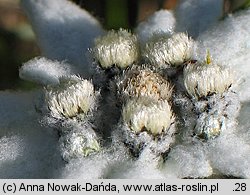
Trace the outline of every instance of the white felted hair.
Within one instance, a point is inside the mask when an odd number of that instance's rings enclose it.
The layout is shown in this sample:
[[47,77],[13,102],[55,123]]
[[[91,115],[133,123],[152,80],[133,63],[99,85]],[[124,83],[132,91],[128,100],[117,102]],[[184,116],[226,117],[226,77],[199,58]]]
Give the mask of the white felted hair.
[[21,0],[21,4],[31,23],[36,35],[38,43],[43,55],[48,58],[54,60],[65,61],[73,65],[78,71],[78,72],[87,77],[90,73],[91,62],[87,58],[86,54],[89,48],[93,46],[94,37],[95,38],[103,33],[103,30],[99,22],[86,11],[73,3],[67,0]]
[[175,26],[175,18],[172,11],[165,10],[161,10],[156,12],[150,16],[144,21],[140,23],[139,24],[136,29],[136,33],[137,33],[140,44],[144,45],[146,43],[151,39],[153,35],[158,34],[162,34],[169,35],[173,33]]

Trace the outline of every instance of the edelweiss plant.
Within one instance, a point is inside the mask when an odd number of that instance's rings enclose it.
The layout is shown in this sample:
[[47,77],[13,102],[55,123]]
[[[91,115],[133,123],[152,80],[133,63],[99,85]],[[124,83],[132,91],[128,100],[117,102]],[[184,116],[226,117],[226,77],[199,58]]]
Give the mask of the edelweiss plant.
[[[123,29],[105,32],[99,23],[89,13],[66,0],[21,0],[22,7],[26,11],[36,34],[39,45],[43,53],[43,57],[36,58],[23,64],[19,72],[21,78],[39,84],[39,88],[31,92],[0,92],[0,133],[1,163],[0,175],[4,178],[83,178],[87,179],[106,178],[191,178],[223,177],[227,176],[243,178],[250,178],[250,153],[249,112],[249,89],[250,82],[248,57],[250,37],[249,10],[242,11],[219,21],[219,9],[214,13],[215,5],[222,8],[222,1],[206,0],[201,1],[195,0],[180,1],[174,12],[163,10],[155,13],[137,27],[134,33]],[[210,14],[203,15],[204,5]]]

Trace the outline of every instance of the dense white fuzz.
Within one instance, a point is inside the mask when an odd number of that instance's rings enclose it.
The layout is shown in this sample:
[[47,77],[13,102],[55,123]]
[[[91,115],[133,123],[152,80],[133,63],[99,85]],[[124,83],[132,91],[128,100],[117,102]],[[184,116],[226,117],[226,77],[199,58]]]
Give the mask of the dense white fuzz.
[[138,159],[131,160],[129,161],[124,161],[126,162],[122,164],[121,163],[118,171],[111,171],[115,173],[113,173],[112,178],[117,179],[115,178],[124,179],[162,179],[166,178],[162,173],[159,168],[161,166],[162,160],[161,156],[157,155],[150,150],[150,148],[146,148],[146,149],[142,151]]
[[208,145],[208,152],[209,150],[208,157],[210,158],[210,162],[213,167],[218,171],[223,174],[229,175],[241,178],[250,178],[250,167],[249,169],[250,159],[249,155],[250,151],[250,146],[248,141],[244,140],[244,139],[246,135],[242,135],[238,136],[233,133],[232,134],[228,133],[222,136],[221,136]]
[[138,36],[139,41],[141,44],[145,44],[154,34],[172,34],[175,27],[175,19],[173,15],[173,12],[166,10],[161,10],[156,12],[147,18],[146,21],[141,22],[138,26],[136,30],[136,32]]
[[234,80],[233,74],[230,69],[228,69],[213,63],[209,63],[205,62],[201,63],[198,62],[194,64],[191,63],[187,65],[184,69],[184,84],[187,91],[189,95],[197,99],[198,98],[205,97],[212,94],[216,93],[217,94],[221,94],[224,92],[233,84]]
[[138,99],[132,99],[127,102],[123,108],[122,113],[123,122],[133,131],[137,133],[142,131],[146,131],[151,134],[155,135],[160,134],[163,132],[167,131],[173,121],[173,116],[170,105],[167,101],[161,101],[155,102],[150,99],[144,98],[140,98]]
[[110,165],[110,154],[104,154],[100,152],[90,156],[83,158],[78,158],[72,159],[67,163],[63,169],[59,170],[58,173],[60,179],[100,179],[104,178],[106,172]]
[[107,32],[107,34],[103,36],[99,37],[95,39],[95,45],[93,49],[93,54],[96,59],[100,64],[102,68],[109,68],[114,65],[120,68],[125,68],[130,65],[137,60],[139,54],[139,50],[137,41],[137,37],[126,30],[120,29],[120,30],[116,32],[112,30],[112,31]]
[[60,77],[72,74],[74,71],[71,66],[67,64],[62,62],[54,61],[41,57],[43,58],[35,58],[27,62],[20,68],[19,73],[20,78],[30,81],[36,82],[40,84],[46,85],[53,84],[59,84],[59,79]]
[[121,76],[121,80],[117,82],[119,92],[124,99],[130,98],[133,97],[144,97],[151,98],[155,100],[168,100],[171,98],[172,92],[172,88],[169,82],[160,75],[161,74],[156,73],[149,69],[148,69],[133,68],[129,70],[124,72],[122,78]]
[[59,118],[69,118],[74,117],[80,115],[86,115],[89,110],[93,109],[95,102],[95,95],[94,87],[92,83],[77,76],[70,76],[68,77],[63,77],[59,78],[60,84],[55,86],[50,86],[46,87],[45,96],[45,103],[49,110],[52,117]]
[[[229,91],[222,94],[215,94],[212,96],[206,98],[206,100],[201,100],[195,103],[195,107],[196,113],[198,117],[196,121],[196,126],[194,132],[201,138],[209,139],[213,139],[223,134],[227,134],[236,129],[237,125],[237,119],[241,105],[240,104],[238,94],[234,92]],[[204,105],[205,107],[202,108],[198,105],[199,103]]]
[[194,53],[195,47],[195,43],[187,34],[183,33],[176,33],[171,36],[167,35],[156,35],[151,38],[151,39],[142,50],[142,56],[149,62],[157,67],[161,67],[164,68],[170,66],[170,65],[175,66],[181,65],[186,61],[192,59]]
[[250,143],[250,125],[249,121],[250,107],[250,102],[245,102],[243,103],[242,103],[238,119],[238,135],[243,135],[244,139],[246,139],[247,142]]
[[202,178],[210,176],[213,174],[213,170],[211,165],[207,156],[206,147],[201,143],[189,143],[191,144],[178,145],[172,148],[165,163],[163,167],[163,171],[166,173],[176,175],[177,178]]
[[187,32],[190,36],[195,37],[196,37],[217,22],[223,17],[223,11],[224,1],[222,0],[179,0],[178,6],[175,10],[176,22],[176,31],[181,32]]
[[94,38],[103,34],[103,29],[97,20],[89,14],[86,10],[82,9],[73,3],[67,0],[21,0],[21,4],[29,19],[36,34],[37,40],[43,55],[48,58],[61,61],[65,61],[73,65],[78,71],[78,72],[85,76],[89,76],[91,64],[85,55],[88,51],[88,48],[92,47]]
[[[0,165],[2,165],[2,162],[6,161],[10,161],[15,160],[22,155],[22,153],[24,149],[24,143],[21,142],[24,142],[20,136],[13,135],[11,136],[5,136],[1,137],[0,142]],[[0,169],[0,173],[2,172]]]
[[64,134],[60,137],[59,142],[60,147],[62,156],[65,161],[69,161],[72,159],[76,158],[85,157],[91,154],[100,150],[100,148],[99,144],[97,140],[97,137],[94,131],[91,127],[87,127],[83,126],[84,127],[73,127],[72,126],[73,130],[69,130],[66,134]]
[[[120,145],[115,147],[111,146],[107,148],[103,148],[98,152],[93,155],[89,155],[88,157],[82,158],[71,159],[62,170],[59,170],[60,178],[75,179],[90,179],[115,178],[116,171],[120,175],[123,168],[122,166],[124,162],[131,161],[128,154],[127,150],[123,147],[120,147],[123,145]],[[120,178],[122,177],[117,177]]]
[[12,178],[34,178],[55,178],[54,171],[64,165],[63,164],[59,154],[59,151],[57,145],[57,137],[53,130],[38,124],[40,115],[35,111],[33,101],[39,97],[37,92],[14,92],[0,91],[0,152],[0,177],[5,179]]

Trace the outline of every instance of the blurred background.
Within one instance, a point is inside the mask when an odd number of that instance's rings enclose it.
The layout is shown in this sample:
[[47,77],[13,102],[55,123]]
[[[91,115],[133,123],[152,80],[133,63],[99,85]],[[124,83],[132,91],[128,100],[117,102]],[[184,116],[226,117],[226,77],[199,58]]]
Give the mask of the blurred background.
[[[0,0],[0,90],[11,89],[27,89],[32,88],[32,84],[20,80],[18,76],[18,69],[23,63],[36,56],[39,56],[40,52],[35,40],[35,36],[30,25],[21,9],[19,5],[19,0]],[[133,29],[138,23],[157,10],[162,9],[175,9],[178,2],[184,0],[70,0],[73,2],[86,9],[100,21],[106,29],[119,29],[120,27],[129,29]],[[250,6],[250,0],[224,0],[224,15]]]

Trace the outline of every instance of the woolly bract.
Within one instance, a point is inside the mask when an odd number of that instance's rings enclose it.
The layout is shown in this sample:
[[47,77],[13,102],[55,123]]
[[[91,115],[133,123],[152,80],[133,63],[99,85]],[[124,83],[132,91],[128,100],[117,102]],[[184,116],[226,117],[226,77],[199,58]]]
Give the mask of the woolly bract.
[[181,65],[186,61],[192,59],[194,51],[195,46],[195,42],[184,33],[176,33],[171,36],[167,35],[156,35],[151,38],[151,39],[142,50],[142,56],[149,62],[157,67],[165,68],[171,65],[173,66],[177,66]]
[[175,18],[172,11],[167,10],[161,10],[156,12],[150,16],[144,21],[140,23],[136,29],[136,32],[138,36],[139,41],[141,44],[145,44],[148,40],[149,41],[152,36],[154,36],[154,34],[169,34],[169,35],[173,33],[175,26]]
[[81,114],[85,115],[94,107],[95,99],[95,94],[94,87],[92,83],[86,80],[81,79],[80,77],[74,76],[70,76],[68,77],[62,77],[59,79],[60,83],[59,85],[46,87],[45,96],[45,103],[49,110],[52,117],[59,118],[71,118]]
[[92,47],[94,42],[94,38],[103,34],[103,30],[99,22],[85,10],[79,7],[73,3],[67,0],[21,0],[21,5],[31,23],[37,39],[42,55],[53,60],[65,61],[69,63],[80,73],[85,76],[89,76],[92,62],[87,58],[88,48]]
[[197,99],[198,98],[205,97],[214,93],[218,94],[222,94],[224,92],[233,84],[234,80],[232,72],[230,70],[216,64],[203,62],[203,63],[188,64],[184,69],[184,84],[187,91],[189,95]]
[[131,130],[137,133],[142,131],[146,131],[151,134],[155,135],[160,134],[163,132],[167,131],[170,126],[172,122],[173,116],[170,105],[167,101],[159,101],[155,102],[150,99],[142,98],[138,99],[132,99],[127,102],[123,108],[122,112],[122,116],[123,122],[131,128]]
[[59,79],[60,77],[72,74],[74,71],[70,65],[62,62],[54,61],[41,57],[43,58],[36,58],[29,61],[23,64],[19,71],[19,75],[22,79],[35,82],[41,84],[45,85],[54,84],[59,84]]
[[180,0],[175,10],[176,22],[176,28],[175,30],[179,32],[186,32],[191,36],[194,38],[201,34],[215,24],[223,17],[223,11],[224,1],[222,0]]
[[107,32],[107,34],[103,36],[99,37],[95,39],[95,45],[93,49],[93,53],[95,58],[100,64],[102,68],[109,68],[113,65],[114,65],[120,68],[125,68],[130,65],[137,60],[139,54],[139,50],[137,41],[137,37],[134,35],[125,30],[120,29],[118,32],[112,31]]
[[123,73],[123,76],[121,80],[117,83],[119,91],[123,98],[128,99],[126,98],[135,97],[144,97],[151,98],[155,100],[168,100],[171,98],[172,92],[172,88],[169,82],[165,79],[158,73],[153,72],[149,69],[144,69],[134,68]]
[[58,177],[54,175],[54,171],[63,165],[57,143],[58,139],[53,130],[47,127],[43,126],[39,123],[39,115],[34,108],[34,100],[39,97],[37,91],[27,92],[14,92],[0,91],[0,135],[1,133],[0,142],[0,172],[1,178],[51,178]]

